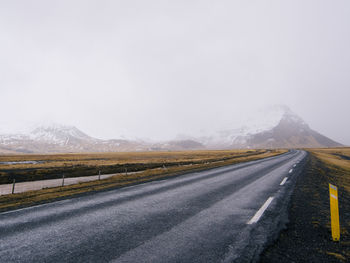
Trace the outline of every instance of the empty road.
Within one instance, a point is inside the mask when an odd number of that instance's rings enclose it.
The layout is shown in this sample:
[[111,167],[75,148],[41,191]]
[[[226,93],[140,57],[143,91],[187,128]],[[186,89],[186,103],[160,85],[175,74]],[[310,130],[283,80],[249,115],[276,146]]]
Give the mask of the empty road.
[[264,244],[278,229],[285,220],[286,205],[297,175],[301,172],[306,156],[306,152],[294,150],[280,156],[183,175],[175,178],[92,194],[80,197],[0,214],[0,262],[234,262],[248,262],[258,255]]

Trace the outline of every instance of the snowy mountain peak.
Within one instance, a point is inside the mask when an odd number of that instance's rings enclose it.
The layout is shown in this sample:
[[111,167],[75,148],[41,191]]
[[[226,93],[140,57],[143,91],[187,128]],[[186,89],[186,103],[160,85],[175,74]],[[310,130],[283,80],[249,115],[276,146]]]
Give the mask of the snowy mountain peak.
[[[244,121],[241,127],[222,130],[215,133],[209,136],[205,136],[201,138],[201,142],[206,145],[213,148],[222,148],[226,147],[231,148],[259,148],[288,147],[292,147],[296,146],[300,147],[304,144],[309,146],[318,145],[316,146],[329,145],[340,145],[334,142],[320,137],[313,131],[309,127],[304,121],[287,106],[283,105],[275,105],[257,111],[253,116]],[[313,136],[318,138],[314,140],[309,138]]]
[[33,129],[30,133],[34,135],[45,134],[49,134],[63,135],[75,137],[80,138],[88,138],[90,137],[75,127],[74,126],[70,126],[57,124],[52,124],[54,125],[47,125],[39,126]]
[[30,132],[26,132],[14,134],[0,134],[0,152],[14,153],[31,153],[38,152],[42,153],[51,152],[88,152],[135,151],[160,150],[177,150],[200,149],[206,148],[211,149],[263,148],[274,148],[337,147],[342,145],[313,130],[297,115],[290,110],[287,106],[281,105],[277,105],[259,111],[246,121],[243,122],[240,128],[236,128],[232,125],[230,129],[224,129],[200,136],[201,137],[181,135],[173,141],[159,142],[150,142],[123,140],[102,140],[91,137],[87,135],[75,127],[58,124],[43,124],[33,127]]
[[65,145],[73,141],[82,141],[89,140],[93,139],[75,127],[74,126],[70,126],[58,124],[45,124],[35,128],[31,131],[29,135],[32,140],[46,141],[58,144],[63,144]]
[[270,130],[275,127],[283,120],[287,120],[294,121],[300,123],[304,123],[304,121],[297,115],[286,105],[274,105],[259,110],[252,116],[248,117],[246,121],[240,126],[242,127],[231,130],[231,132],[238,133],[237,135],[251,135]]
[[233,148],[283,148],[306,147],[334,147],[342,145],[324,136],[313,130],[296,114],[288,107],[283,105],[276,105],[260,111],[254,118],[247,122],[245,127],[240,129],[240,133],[231,133],[231,137],[226,134],[226,138],[230,138],[229,146]]

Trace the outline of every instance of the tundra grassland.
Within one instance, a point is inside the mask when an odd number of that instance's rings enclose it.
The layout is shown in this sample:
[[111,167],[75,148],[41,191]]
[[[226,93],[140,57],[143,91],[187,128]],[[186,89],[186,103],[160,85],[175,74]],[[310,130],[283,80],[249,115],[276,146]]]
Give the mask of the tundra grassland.
[[[90,154],[41,155],[1,156],[0,162],[37,161],[44,161],[43,163],[35,164],[24,164],[8,165],[4,169],[4,165],[0,166],[0,170],[3,176],[9,180],[9,175],[15,176],[17,171],[34,171],[33,175],[37,175],[36,170],[40,171],[39,176],[31,176],[30,178],[44,179],[47,174],[51,180],[53,171],[59,174],[58,179],[64,173],[69,177],[70,175],[77,176],[96,174],[99,169],[104,173],[117,173],[120,171],[124,173],[113,176],[106,179],[65,186],[0,196],[0,211],[4,211],[17,208],[24,207],[79,195],[90,192],[119,188],[144,182],[168,178],[195,171],[199,171],[243,162],[251,161],[278,155],[286,152],[287,150],[280,150],[239,150],[217,151],[196,151],[172,152],[118,153]],[[125,173],[125,169],[131,172],[140,171],[137,173]],[[75,171],[71,175],[67,171]]]

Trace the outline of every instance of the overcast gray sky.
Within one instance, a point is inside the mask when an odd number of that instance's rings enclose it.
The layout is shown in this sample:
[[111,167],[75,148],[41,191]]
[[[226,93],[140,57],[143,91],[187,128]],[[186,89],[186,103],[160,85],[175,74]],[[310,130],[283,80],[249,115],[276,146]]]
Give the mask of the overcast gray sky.
[[215,129],[231,124],[257,108],[273,104],[286,104],[316,130],[345,144],[350,144],[349,102],[350,92],[350,1],[293,0],[289,1],[203,1],[128,0],[124,1],[54,1],[2,0],[0,4],[0,123],[3,130],[14,128],[28,122],[50,121],[75,125],[90,135],[101,138],[116,138],[120,136],[165,139],[203,129]]

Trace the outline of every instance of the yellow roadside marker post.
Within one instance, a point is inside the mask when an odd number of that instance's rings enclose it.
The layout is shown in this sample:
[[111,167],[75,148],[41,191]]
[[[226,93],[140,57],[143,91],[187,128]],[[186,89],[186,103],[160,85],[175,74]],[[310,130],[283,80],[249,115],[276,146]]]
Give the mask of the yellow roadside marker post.
[[333,241],[339,241],[340,237],[340,231],[339,218],[338,199],[338,192],[337,187],[331,184],[329,184],[330,201],[331,221],[331,225],[332,235]]

